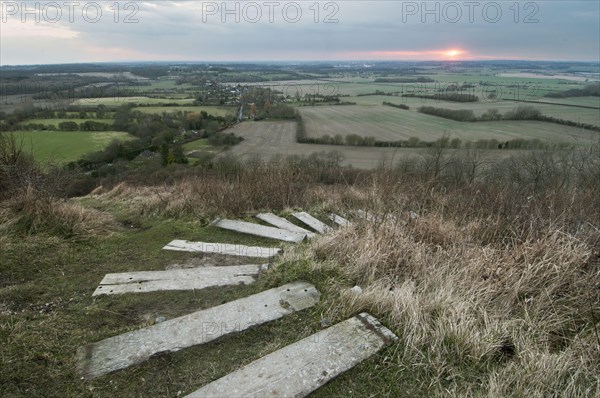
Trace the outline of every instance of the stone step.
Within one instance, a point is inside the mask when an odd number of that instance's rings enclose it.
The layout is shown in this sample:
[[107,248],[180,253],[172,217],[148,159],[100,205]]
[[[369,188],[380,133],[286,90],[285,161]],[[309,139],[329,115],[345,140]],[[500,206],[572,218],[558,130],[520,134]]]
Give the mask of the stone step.
[[221,305],[196,312],[141,329],[116,336],[79,348],[77,352],[78,371],[86,378],[93,378],[146,361],[155,354],[175,351],[214,340],[224,335],[245,330],[251,327],[271,321],[312,306],[318,302],[320,294],[313,285],[305,282],[296,282],[288,284]]
[[339,226],[344,227],[348,226],[351,224],[350,221],[345,218],[333,213],[329,214],[329,219]]
[[236,244],[220,243],[196,242],[191,242],[183,240],[174,240],[162,248],[165,250],[195,252],[210,254],[219,254],[245,257],[268,258],[276,255],[282,250],[279,248],[248,246]]
[[316,235],[312,232],[296,225],[286,219],[271,213],[261,213],[256,215],[257,218],[270,224],[278,228],[283,229],[294,232],[304,233],[310,238]]
[[164,271],[148,271],[106,274],[92,296],[121,294],[126,293],[137,293],[157,291],[182,290],[198,290],[210,287],[225,286],[253,283],[261,270],[268,268],[268,264],[259,265],[252,264],[246,265],[215,267],[204,267],[184,269],[176,269]]
[[365,312],[265,356],[207,385],[192,393],[188,397],[240,397],[248,398],[255,397],[305,397],[331,380],[373,355],[384,347],[393,343],[397,338],[392,332],[383,326],[374,318]]
[[293,216],[314,230],[321,234],[325,234],[331,232],[332,228],[328,226],[328,225],[317,219],[311,215],[305,212],[292,213],[292,217]]
[[305,239],[307,233],[294,232],[278,228],[247,222],[234,220],[221,219],[217,219],[210,224],[213,226],[229,230],[246,234],[289,242],[297,243]]

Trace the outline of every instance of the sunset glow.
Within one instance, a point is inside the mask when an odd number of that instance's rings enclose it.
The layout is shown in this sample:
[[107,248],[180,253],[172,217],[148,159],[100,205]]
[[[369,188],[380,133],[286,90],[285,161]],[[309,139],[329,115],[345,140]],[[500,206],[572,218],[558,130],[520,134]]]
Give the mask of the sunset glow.
[[600,54],[597,42],[600,1],[494,2],[411,2],[407,1],[283,2],[196,1],[72,2],[46,0],[28,1],[0,1],[0,65],[59,63],[165,60],[218,62],[223,61],[317,61],[325,60],[424,61],[455,62],[485,60],[584,60],[598,63]]
[[382,51],[374,51],[362,53],[354,53],[351,55],[358,58],[371,59],[384,59],[407,60],[459,60],[473,59],[478,58],[471,55],[468,51],[460,49],[452,48],[453,49],[433,50],[409,51],[402,50]]
[[455,49],[453,49],[446,51],[445,54],[443,54],[449,58],[454,58],[464,53],[464,51]]

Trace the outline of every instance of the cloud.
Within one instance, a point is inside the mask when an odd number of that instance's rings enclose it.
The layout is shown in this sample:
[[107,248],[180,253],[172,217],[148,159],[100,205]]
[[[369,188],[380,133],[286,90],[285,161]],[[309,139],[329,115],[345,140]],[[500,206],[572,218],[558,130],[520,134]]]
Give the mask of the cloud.
[[[562,2],[519,2],[518,14],[509,8],[515,3],[481,1],[472,13],[459,0],[460,15],[445,7],[449,2],[429,2],[424,9],[421,1],[359,1],[315,2],[296,2],[280,1],[278,6],[270,8],[265,2],[227,2],[225,10],[221,2],[192,1],[148,2],[81,1],[70,20],[66,13],[55,23],[21,23],[19,13],[10,16],[2,25],[0,56],[2,64],[31,63],[35,56],[19,49],[19,41],[41,39],[48,47],[43,54],[52,53],[63,62],[98,61],[174,60],[324,60],[371,56],[376,59],[439,59],[447,49],[457,48],[465,52],[461,56],[475,59],[490,58],[597,60],[600,56],[598,33],[600,6],[597,2],[580,1]],[[491,5],[484,14],[485,5],[490,3],[500,4],[501,14],[496,21]],[[84,13],[84,7],[92,3],[101,4],[101,16],[96,22],[97,8],[90,5]],[[536,9],[526,4],[537,4]],[[300,14],[296,3],[301,5]]]

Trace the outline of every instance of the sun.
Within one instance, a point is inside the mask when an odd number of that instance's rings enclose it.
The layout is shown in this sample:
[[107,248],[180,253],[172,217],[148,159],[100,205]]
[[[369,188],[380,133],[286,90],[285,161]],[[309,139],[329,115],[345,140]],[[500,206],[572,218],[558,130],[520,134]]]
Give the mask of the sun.
[[444,52],[444,55],[449,58],[454,58],[464,53],[464,51],[455,49],[451,49]]

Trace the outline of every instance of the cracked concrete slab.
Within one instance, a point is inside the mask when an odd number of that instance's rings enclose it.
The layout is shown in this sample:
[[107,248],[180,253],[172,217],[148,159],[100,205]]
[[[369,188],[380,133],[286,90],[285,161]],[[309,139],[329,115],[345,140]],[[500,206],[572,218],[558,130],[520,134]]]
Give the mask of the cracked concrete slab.
[[351,224],[350,221],[345,218],[333,213],[329,214],[329,219],[339,226],[344,227],[348,226]]
[[321,234],[325,234],[331,232],[332,228],[328,226],[328,225],[317,219],[311,215],[305,212],[292,213],[292,217],[293,216],[314,230]]
[[254,283],[261,270],[268,268],[268,264],[259,265],[252,264],[246,265],[215,267],[207,267],[183,269],[177,269],[162,271],[147,271],[106,274],[92,296],[121,294],[126,293],[137,293],[157,291],[180,290],[198,290],[210,287],[225,286]]
[[266,258],[274,256],[281,252],[280,248],[263,247],[239,245],[239,244],[216,243],[200,242],[192,242],[184,240],[174,240],[162,248],[166,250],[218,254],[247,257]]
[[375,354],[384,347],[396,341],[397,337],[369,314],[362,313],[265,356],[205,386],[187,396],[196,398],[203,397],[243,397],[247,398],[260,397],[305,397],[334,378]]
[[257,218],[270,224],[278,228],[283,229],[294,232],[304,233],[310,238],[316,235],[312,232],[294,224],[288,220],[284,218],[271,213],[261,213],[256,215]]
[[315,305],[319,300],[320,294],[313,285],[305,282],[295,282],[217,306],[199,311],[144,328],[116,336],[81,347],[77,351],[77,363],[79,373],[86,378],[93,378],[146,361],[156,354],[177,351],[182,349],[214,340],[224,335],[242,331],[254,326],[278,319],[292,313]]
[[246,234],[289,242],[297,243],[305,239],[307,233],[294,232],[278,228],[247,222],[234,220],[221,219],[217,219],[210,224],[213,226],[229,230]]

